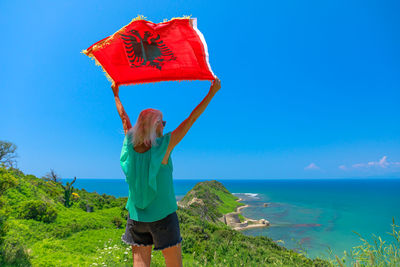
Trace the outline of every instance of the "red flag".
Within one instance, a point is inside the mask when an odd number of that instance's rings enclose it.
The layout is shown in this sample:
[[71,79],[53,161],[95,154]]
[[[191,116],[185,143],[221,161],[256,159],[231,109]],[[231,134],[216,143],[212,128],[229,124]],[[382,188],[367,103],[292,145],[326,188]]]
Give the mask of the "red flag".
[[205,40],[202,34],[197,28],[197,19],[193,18],[175,18],[169,21],[156,24],[145,20],[140,16],[135,19],[112,35],[97,42],[82,52],[88,56],[94,58],[97,64],[101,66],[106,74],[107,78],[116,85],[122,85],[175,80],[215,80],[215,76],[212,71],[208,59],[209,57]]

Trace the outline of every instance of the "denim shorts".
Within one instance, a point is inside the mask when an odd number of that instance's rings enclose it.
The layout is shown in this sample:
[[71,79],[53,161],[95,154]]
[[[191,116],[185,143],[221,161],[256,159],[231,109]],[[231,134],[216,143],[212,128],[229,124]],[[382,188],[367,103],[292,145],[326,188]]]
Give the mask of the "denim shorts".
[[128,218],[125,232],[120,239],[125,243],[129,245],[136,246],[150,246],[154,244],[153,250],[162,250],[166,248],[174,246],[182,242],[182,238],[180,234],[180,229],[178,217],[175,211],[164,218],[160,220],[152,222],[144,222],[136,221],[131,219],[128,212]]

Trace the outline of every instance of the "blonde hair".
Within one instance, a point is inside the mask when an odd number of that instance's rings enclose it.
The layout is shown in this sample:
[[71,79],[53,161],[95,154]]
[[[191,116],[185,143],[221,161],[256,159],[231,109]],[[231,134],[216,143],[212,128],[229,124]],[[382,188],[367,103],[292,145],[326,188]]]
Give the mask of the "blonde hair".
[[161,111],[151,108],[147,108],[149,109],[142,110],[139,115],[135,125],[128,131],[128,135],[130,133],[133,146],[144,144],[147,146],[153,146],[153,145],[157,146],[156,140],[157,136],[156,130],[157,128],[157,124],[162,121],[162,115]]

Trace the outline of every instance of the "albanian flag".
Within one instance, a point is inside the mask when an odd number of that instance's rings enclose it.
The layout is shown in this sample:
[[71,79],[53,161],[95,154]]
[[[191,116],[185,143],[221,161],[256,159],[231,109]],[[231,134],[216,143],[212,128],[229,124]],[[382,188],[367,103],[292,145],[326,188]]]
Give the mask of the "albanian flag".
[[201,32],[197,28],[197,20],[194,18],[175,18],[169,21],[156,24],[145,20],[140,16],[135,19],[112,35],[97,42],[82,52],[88,56],[94,58],[97,64],[101,66],[106,74],[107,78],[116,85],[122,85],[175,80],[215,80],[215,76],[212,71],[209,63],[207,47],[205,40]]

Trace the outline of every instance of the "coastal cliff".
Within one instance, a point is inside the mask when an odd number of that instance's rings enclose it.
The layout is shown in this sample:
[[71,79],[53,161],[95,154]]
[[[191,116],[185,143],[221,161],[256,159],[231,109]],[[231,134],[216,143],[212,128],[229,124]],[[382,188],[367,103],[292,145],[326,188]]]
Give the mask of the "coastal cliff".
[[193,215],[197,215],[206,220],[216,223],[221,222],[229,226],[235,230],[241,230],[251,228],[269,226],[269,221],[265,219],[256,220],[244,217],[241,213],[242,209],[249,206],[239,202],[239,201],[243,200],[235,196],[226,189],[223,184],[215,180],[207,181],[197,183],[181,200],[177,202],[178,206],[188,209]]
[[221,217],[225,214],[235,211],[237,207],[245,205],[236,201],[238,198],[231,194],[223,185],[223,184],[215,180],[210,181],[206,181],[197,183],[178,203],[179,206],[183,208],[189,208],[190,212],[194,215],[202,216],[201,218],[208,221],[215,222],[221,221]]
[[[63,187],[60,183],[25,174],[19,170],[0,167],[0,266],[132,266],[132,248],[121,241],[121,236],[125,231],[127,216],[126,203],[127,197],[118,198],[109,195],[73,188],[71,199],[71,206],[66,207]],[[196,184],[179,202],[177,213],[179,219],[182,242],[182,254],[184,266],[330,266],[330,262],[319,259],[310,259],[299,253],[281,246],[268,237],[262,236],[252,237],[235,230],[222,220],[235,217],[235,223],[238,219],[243,223],[246,219],[239,213],[232,215],[241,207],[245,206],[218,181],[207,181]],[[153,251],[151,267],[166,265],[161,251]]]

